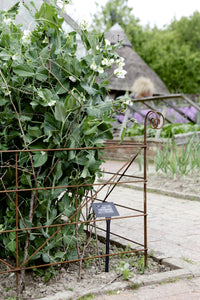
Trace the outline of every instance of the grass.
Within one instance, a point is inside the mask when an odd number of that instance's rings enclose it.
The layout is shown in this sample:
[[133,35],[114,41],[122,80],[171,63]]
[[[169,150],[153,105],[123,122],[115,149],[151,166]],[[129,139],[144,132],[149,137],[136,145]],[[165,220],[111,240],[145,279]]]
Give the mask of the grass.
[[95,296],[93,294],[90,294],[83,296],[77,299],[78,300],[91,300],[95,299]]
[[188,263],[191,264],[195,264],[195,262],[188,258],[182,256],[182,260],[183,260]]
[[110,295],[115,295],[119,294],[119,290],[112,290],[114,291],[109,291],[105,294]]

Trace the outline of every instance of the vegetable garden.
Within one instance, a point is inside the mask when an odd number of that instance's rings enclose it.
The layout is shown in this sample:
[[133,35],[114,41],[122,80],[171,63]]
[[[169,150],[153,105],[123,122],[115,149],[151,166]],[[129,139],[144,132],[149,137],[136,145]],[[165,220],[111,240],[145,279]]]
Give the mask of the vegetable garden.
[[[63,29],[64,18],[60,16],[55,0],[49,4],[44,2],[39,9],[31,2],[32,7],[23,4],[36,24],[32,31],[27,29],[23,31],[20,24],[16,25],[15,20],[18,13],[20,3],[18,2],[7,11],[0,11],[0,95],[0,226],[0,262],[4,264],[9,268],[9,272],[15,271],[18,283],[18,271],[22,270],[19,289],[23,290],[25,269],[30,269],[53,264],[58,264],[62,261],[80,261],[79,242],[78,238],[84,230],[84,222],[81,222],[81,210],[90,195],[94,198],[96,180],[102,176],[101,168],[104,145],[104,141],[113,138],[112,132],[113,112],[125,109],[127,104],[121,100],[112,101],[109,97],[108,89],[109,81],[106,71],[114,65],[116,69],[112,75],[123,79],[125,75],[123,58],[118,55],[116,50],[121,44],[112,45],[105,39],[104,35],[89,34],[85,23],[80,24],[77,31],[73,30],[67,33]],[[79,58],[77,54],[78,49],[77,36],[79,35],[87,53]],[[4,260],[8,257],[17,261],[15,267]],[[194,161],[198,160],[199,146],[196,146]],[[125,165],[125,170],[141,150]],[[152,128],[157,128],[159,123],[157,118]],[[146,175],[139,179],[146,185]],[[143,217],[146,218],[146,211],[141,211]],[[142,250],[147,251],[146,241]],[[133,135],[130,128],[126,133]],[[140,147],[146,148],[146,142]],[[88,215],[87,223],[92,216]],[[187,167],[184,172],[188,173]]]

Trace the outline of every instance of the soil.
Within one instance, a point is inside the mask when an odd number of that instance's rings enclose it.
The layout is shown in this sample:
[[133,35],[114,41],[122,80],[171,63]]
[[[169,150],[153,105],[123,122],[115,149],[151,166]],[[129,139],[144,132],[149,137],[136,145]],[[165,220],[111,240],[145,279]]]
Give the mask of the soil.
[[[189,195],[200,196],[200,174],[198,170],[194,171],[187,175],[181,176],[182,175],[177,175],[173,177],[171,174],[167,174],[160,172],[156,172],[153,164],[149,163],[147,169],[147,189],[156,191],[159,193],[164,192],[165,194],[176,195],[176,193],[182,194],[186,196]],[[107,160],[102,169],[106,171],[116,172],[124,165],[125,161],[117,161]],[[131,165],[127,173],[129,175],[143,176],[143,171],[140,170],[139,165],[136,163]],[[111,175],[105,175],[104,173],[102,180],[106,180],[110,178]],[[136,185],[141,186],[138,182]],[[122,181],[127,179],[125,177]],[[142,189],[143,187],[142,183],[141,185]],[[134,189],[134,184],[133,187]],[[193,197],[188,197],[191,198]]]
[[[100,290],[104,287],[109,285],[114,282],[124,283],[125,281],[123,274],[119,269],[120,263],[127,262],[128,266],[129,279],[134,274],[153,274],[159,272],[165,272],[170,270],[169,266],[162,265],[151,257],[148,260],[148,267],[144,270],[141,255],[139,258],[136,254],[126,255],[122,255],[112,256],[109,263],[109,272],[105,272],[105,258],[95,259],[83,262],[83,263],[79,278],[79,268],[78,264],[74,263],[57,266],[54,270],[54,275],[46,283],[45,278],[52,274],[48,271],[41,276],[36,276],[36,274],[31,271],[26,274],[26,288],[22,295],[20,298],[16,298],[16,278],[14,273],[0,274],[0,300],[10,299],[40,299],[44,298],[49,300],[51,296],[58,294],[60,292],[67,292],[68,296],[63,299],[77,299],[82,296],[87,294],[91,290]],[[162,175],[148,174],[148,187],[154,189],[160,189],[171,192],[179,192],[185,194],[200,195],[200,175],[172,178]],[[0,271],[6,268],[0,263]],[[116,253],[116,249],[112,247],[110,251]],[[105,249],[105,245],[101,243],[100,252],[103,246]],[[53,299],[64,300],[58,297]]]
[[149,174],[148,176],[148,180],[147,187],[151,189],[162,190],[166,191],[166,193],[168,193],[176,195],[176,193],[180,193],[186,195],[200,195],[200,174],[194,173],[186,176],[178,176],[174,177],[174,178],[167,175],[161,174]]
[[[26,287],[23,293],[17,299],[16,288],[16,278],[14,273],[0,274],[0,299],[3,300],[7,299],[11,300],[20,299],[46,299],[46,300],[55,295],[53,299],[62,300],[72,299],[74,300],[95,290],[100,293],[102,288],[109,287],[111,283],[120,283],[121,287],[125,282],[129,282],[129,279],[140,274],[153,274],[159,272],[163,272],[170,271],[170,267],[163,265],[156,261],[151,257],[148,258],[148,267],[144,269],[144,256],[141,254],[130,253],[132,254],[121,254],[118,256],[111,256],[109,260],[109,272],[105,272],[105,258],[94,259],[83,262],[81,272],[77,263],[66,264],[58,266],[54,270],[54,275],[46,282],[45,278],[50,274],[49,269],[39,271],[45,273],[41,276],[37,276],[37,273],[33,273],[32,271],[26,273]],[[110,254],[123,251],[123,249],[116,248],[116,246],[110,246]],[[100,242],[99,250],[101,254],[106,245]],[[60,292],[65,292],[64,298],[59,296]],[[89,247],[91,251],[93,246]],[[1,264],[1,271],[3,268]]]

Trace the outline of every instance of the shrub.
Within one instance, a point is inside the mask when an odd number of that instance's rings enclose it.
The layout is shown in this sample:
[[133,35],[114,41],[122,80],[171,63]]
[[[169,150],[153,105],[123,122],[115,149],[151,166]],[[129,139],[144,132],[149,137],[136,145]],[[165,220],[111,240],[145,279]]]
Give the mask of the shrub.
[[[36,25],[32,31],[26,30],[22,31],[21,25],[15,25],[15,19],[18,13],[19,2],[7,11],[0,11],[0,82],[1,86],[0,95],[0,150],[6,152],[1,152],[0,179],[0,190],[15,189],[15,155],[7,150],[32,150],[18,153],[17,165],[18,177],[17,187],[26,191],[18,193],[19,228],[56,225],[64,222],[62,216],[69,219],[80,206],[85,193],[91,189],[96,177],[100,172],[101,161],[99,157],[99,150],[85,148],[102,146],[105,138],[112,139],[110,120],[113,107],[112,101],[107,98],[108,83],[106,69],[115,63],[117,67],[123,59],[114,51],[121,43],[113,46],[104,38],[104,34],[98,36],[89,34],[84,23],[79,26],[78,30],[65,33],[62,28],[64,20],[59,15],[55,4],[43,3],[38,11],[32,1],[33,9],[24,4],[34,18]],[[67,259],[77,258],[77,234],[81,232],[82,226],[78,228],[73,225],[63,227],[56,235],[57,227],[47,227],[30,231],[20,231],[19,236],[19,264],[31,256],[31,262],[49,263]],[[15,207],[15,193],[0,193],[0,229],[5,230],[14,229],[16,225]],[[16,232],[0,234],[0,256],[16,257]],[[79,59],[77,55],[77,33],[80,35],[86,54]],[[68,152],[44,151],[48,149],[58,149],[60,148],[71,148]],[[72,186],[85,184],[78,189],[74,187],[53,189],[52,187]],[[31,255],[50,237],[52,237],[32,258]],[[51,187],[51,189],[41,190],[37,187]],[[80,217],[80,212],[70,222]],[[43,151],[33,151],[37,149],[43,149]],[[77,147],[86,149],[76,149]]]

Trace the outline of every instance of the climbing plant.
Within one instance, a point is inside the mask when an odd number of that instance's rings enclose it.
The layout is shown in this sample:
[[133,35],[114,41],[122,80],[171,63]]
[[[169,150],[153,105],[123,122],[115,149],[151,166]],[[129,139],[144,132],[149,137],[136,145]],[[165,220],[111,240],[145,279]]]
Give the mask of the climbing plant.
[[[7,11],[0,11],[0,152],[0,190],[5,192],[0,193],[0,231],[15,229],[15,193],[5,193],[6,189],[15,189],[15,180],[16,168],[18,173],[18,189],[26,191],[18,193],[19,228],[56,225],[63,222],[63,215],[68,220],[80,206],[85,193],[91,189],[97,175],[100,175],[101,160],[97,149],[86,149],[90,147],[98,147],[103,145],[105,139],[112,139],[110,116],[114,105],[107,95],[109,79],[105,70],[115,65],[114,76],[125,77],[123,58],[119,57],[115,50],[120,44],[112,45],[104,38],[104,34],[98,35],[89,34],[85,21],[81,23],[76,31],[72,30],[66,33],[63,29],[64,19],[59,15],[55,0],[50,4],[44,2],[38,10],[32,1],[32,7],[24,4],[36,24],[32,31],[27,28],[23,30],[21,25],[15,21],[21,3],[17,3]],[[62,228],[59,234],[54,235],[58,227],[45,227],[40,229],[29,231],[24,230],[19,233],[19,263],[26,262],[27,258],[32,257],[28,264],[43,263],[49,263],[67,259],[77,258],[77,234],[76,230],[81,231],[83,227],[75,228],[74,224]],[[16,257],[16,232],[0,233],[0,257]],[[71,187],[67,188],[37,189],[41,187],[57,187],[81,185],[86,185],[79,188]],[[80,37],[85,52],[81,55],[78,46],[77,37]],[[6,150],[26,150],[18,153],[17,166],[15,164],[15,154]],[[44,151],[48,149],[58,149],[70,147],[71,151]],[[53,237],[36,254],[32,255],[51,236]],[[67,1],[63,2],[63,10]],[[79,212],[75,220],[81,216]]]

